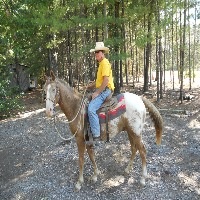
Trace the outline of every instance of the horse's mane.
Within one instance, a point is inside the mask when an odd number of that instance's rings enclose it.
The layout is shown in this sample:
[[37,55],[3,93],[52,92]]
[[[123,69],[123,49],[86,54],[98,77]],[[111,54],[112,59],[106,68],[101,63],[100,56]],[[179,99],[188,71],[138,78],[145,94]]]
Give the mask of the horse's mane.
[[76,89],[71,87],[69,84],[69,82],[68,84],[65,80],[59,79],[58,78],[56,79],[59,84],[60,82],[60,85],[63,89],[65,91],[68,93],[71,93],[76,97],[80,98],[82,96]]
[[68,84],[65,80],[61,79],[58,79],[57,77],[57,81],[61,83],[63,85],[71,89],[72,89],[70,85],[69,86],[69,82]]

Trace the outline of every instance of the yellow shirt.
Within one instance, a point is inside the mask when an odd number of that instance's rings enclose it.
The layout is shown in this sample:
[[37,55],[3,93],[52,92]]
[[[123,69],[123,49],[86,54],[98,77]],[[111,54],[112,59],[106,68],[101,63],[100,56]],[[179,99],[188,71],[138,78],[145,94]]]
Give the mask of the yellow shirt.
[[103,77],[105,76],[109,77],[108,88],[112,90],[113,92],[114,88],[114,85],[112,73],[111,65],[108,60],[109,59],[104,58],[99,64],[99,66],[97,74],[96,84],[96,88],[99,88],[101,85],[103,81]]

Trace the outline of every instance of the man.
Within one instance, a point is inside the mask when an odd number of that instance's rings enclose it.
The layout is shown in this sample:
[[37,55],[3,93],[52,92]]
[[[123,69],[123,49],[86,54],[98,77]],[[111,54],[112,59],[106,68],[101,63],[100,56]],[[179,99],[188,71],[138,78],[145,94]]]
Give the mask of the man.
[[93,53],[94,51],[96,59],[99,63],[99,67],[98,68],[96,82],[95,80],[92,84],[88,85],[88,89],[89,88],[95,87],[96,89],[94,93],[92,95],[92,99],[88,106],[88,116],[92,134],[93,136],[93,140],[96,141],[100,141],[100,126],[99,119],[97,113],[97,111],[101,106],[105,100],[114,90],[114,86],[112,72],[111,65],[108,60],[109,59],[106,59],[104,54],[109,52],[109,48],[104,46],[104,42],[96,42],[96,46],[95,49],[91,49],[90,52]]

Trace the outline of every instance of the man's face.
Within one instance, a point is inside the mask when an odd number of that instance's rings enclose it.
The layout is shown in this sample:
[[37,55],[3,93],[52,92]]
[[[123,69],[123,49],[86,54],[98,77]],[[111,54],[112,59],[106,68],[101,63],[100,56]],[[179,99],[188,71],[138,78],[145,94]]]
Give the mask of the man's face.
[[96,60],[100,62],[103,58],[104,55],[102,51],[95,51],[95,54]]

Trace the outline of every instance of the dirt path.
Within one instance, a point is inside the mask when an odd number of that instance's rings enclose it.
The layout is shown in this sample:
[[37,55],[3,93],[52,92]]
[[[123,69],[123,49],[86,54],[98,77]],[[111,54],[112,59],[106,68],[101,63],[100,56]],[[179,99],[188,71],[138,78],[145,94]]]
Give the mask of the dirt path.
[[[143,135],[143,139],[147,149],[147,161],[148,177],[145,187],[141,187],[139,182],[141,171],[141,163],[139,155],[136,157],[133,170],[129,175],[125,175],[124,171],[130,156],[129,143],[125,132],[119,135],[111,141],[111,143],[102,145],[96,152],[98,166],[101,172],[97,183],[93,184],[90,180],[93,171],[91,163],[86,155],[85,169],[84,174],[85,182],[80,192],[74,192],[74,185],[78,177],[78,155],[75,140],[67,144],[62,141],[55,132],[53,121],[46,119],[42,103],[36,97],[33,106],[29,106],[28,111],[15,118],[1,121],[0,126],[0,133],[1,137],[0,146],[0,199],[5,200],[30,200],[34,199],[41,200],[54,199],[58,200],[67,199],[138,199],[146,199],[150,200],[159,199],[180,199],[184,200],[193,199],[193,200],[200,199],[200,127],[199,98],[197,95],[194,100],[179,106],[178,109],[186,109],[186,113],[177,113],[161,111],[164,120],[165,126],[162,143],[161,147],[155,146],[155,133],[153,125],[148,118]],[[177,108],[169,99],[155,106],[163,109],[170,108]],[[71,136],[64,121],[60,121],[58,125],[60,131],[68,136]],[[28,103],[26,100],[27,105],[32,105]]]

